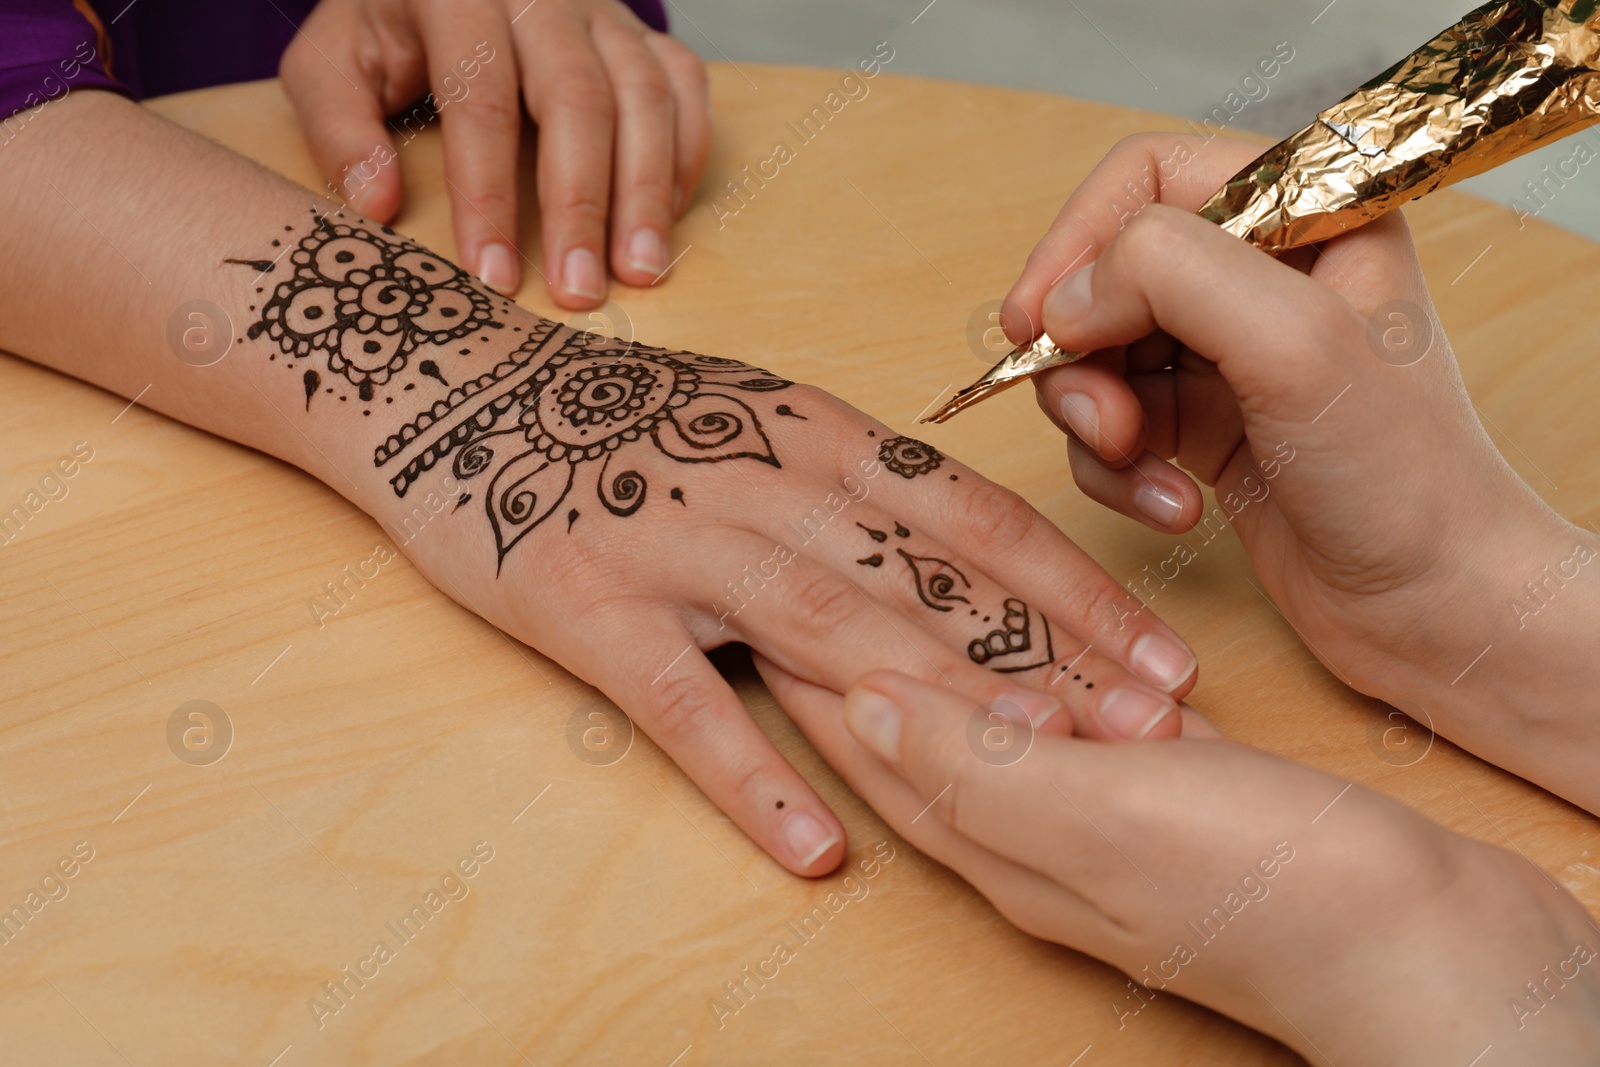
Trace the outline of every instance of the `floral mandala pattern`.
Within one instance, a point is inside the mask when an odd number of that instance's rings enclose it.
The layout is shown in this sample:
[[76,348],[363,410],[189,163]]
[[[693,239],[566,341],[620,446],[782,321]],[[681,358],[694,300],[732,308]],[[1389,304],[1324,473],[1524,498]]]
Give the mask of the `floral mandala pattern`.
[[317,352],[325,356],[328,369],[357,387],[362,400],[372,400],[374,386],[385,385],[420,344],[443,345],[485,328],[499,329],[488,299],[462,270],[383,227],[382,236],[318,215],[315,227],[289,254],[294,276],[278,285],[249,332],[253,339],[265,331],[285,354],[304,359]]
[[[644,505],[648,494],[647,463],[663,458],[681,463],[711,463],[743,458],[781,467],[755,411],[742,396],[787,388],[792,383],[740,361],[615,342],[609,338],[584,333],[568,335],[553,354],[537,362],[530,358],[495,382],[470,393],[458,390],[451,399],[464,417],[443,420],[427,415],[422,431],[404,427],[374,457],[379,465],[412,451],[416,441],[429,441],[391,481],[401,497],[421,473],[449,455],[453,476],[467,482],[486,481],[484,503],[501,559],[526,535],[566,507],[568,528],[580,518],[584,498],[593,499],[617,517],[632,515]],[[442,420],[451,425],[441,433],[434,429]]]
[[931,472],[939,467],[944,458],[938,450],[923,442],[904,436],[899,436],[882,442],[879,448],[878,459],[890,470],[904,478],[909,479]]

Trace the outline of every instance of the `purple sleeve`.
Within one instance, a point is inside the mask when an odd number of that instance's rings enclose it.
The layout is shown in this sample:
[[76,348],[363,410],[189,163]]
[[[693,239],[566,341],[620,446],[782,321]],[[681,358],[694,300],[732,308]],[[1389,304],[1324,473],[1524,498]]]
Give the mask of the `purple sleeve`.
[[106,72],[99,26],[69,0],[0,0],[0,122],[0,142],[10,141],[18,129],[18,113],[48,101],[59,99],[74,89],[94,88],[125,92]]
[[[17,113],[83,88],[107,89],[139,98],[229,82],[274,76],[283,48],[314,5],[314,0],[237,0],[212,8],[212,0],[199,0],[135,7],[117,0],[0,0],[0,144],[12,139],[23,121]],[[667,21],[663,0],[625,0],[646,24],[665,33]],[[109,26],[103,25],[101,16],[117,11]]]
[[643,21],[653,29],[662,32],[666,32],[668,27],[666,12],[662,0],[626,0],[627,4],[639,17]]

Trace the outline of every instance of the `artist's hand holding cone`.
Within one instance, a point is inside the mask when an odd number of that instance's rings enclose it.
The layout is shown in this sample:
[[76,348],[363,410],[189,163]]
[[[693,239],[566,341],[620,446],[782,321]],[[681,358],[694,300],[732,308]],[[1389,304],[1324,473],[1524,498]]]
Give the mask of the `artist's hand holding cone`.
[[910,844],[959,873],[1022,930],[1105,959],[1135,981],[1106,980],[1112,1030],[1136,1027],[1141,1014],[1174,1010],[1169,996],[1188,997],[1277,1037],[1316,1063],[1463,1065],[1491,1041],[1510,1063],[1577,1064],[1597,1035],[1591,1011],[1600,1000],[1600,971],[1592,968],[1562,991],[1569,999],[1520,1031],[1505,1001],[1547,961],[1566,958],[1592,932],[1583,909],[1522,858],[1446,831],[1377,792],[1222,739],[1186,710],[1184,738],[1159,744],[1125,745],[1039,733],[1020,757],[996,762],[974,747],[972,725],[986,710],[947,687],[888,672],[869,673],[842,698],[757,657],[757,665],[774,693],[833,767]]
[[[1190,213],[1253,149],[1240,146],[1150,135],[1121,144],[1072,196],[1009,296],[1015,320],[1039,322],[1059,344],[1095,354],[1036,379],[1039,405],[1070,434],[1071,474],[1087,495],[1158,530],[1181,535],[1203,522],[1234,525],[1265,588],[1314,653],[1347,683],[1411,711],[1460,744],[1594,808],[1600,795],[1529,747],[1529,733],[1500,711],[1467,706],[1461,687],[1436,700],[1488,645],[1510,650],[1527,635],[1508,606],[1545,564],[1568,559],[1595,540],[1555,515],[1504,461],[1477,418],[1432,304],[1403,218],[1397,213],[1335,240],[1274,260]],[[1127,203],[1127,181],[1142,186],[1150,173],[1170,173],[1174,154],[1191,157],[1172,180],[1154,183],[1155,202],[1121,225],[1108,204]],[[1492,673],[1535,649],[1475,667],[1507,697],[1515,684]],[[1215,504],[1207,504],[1196,482],[1215,487]]]

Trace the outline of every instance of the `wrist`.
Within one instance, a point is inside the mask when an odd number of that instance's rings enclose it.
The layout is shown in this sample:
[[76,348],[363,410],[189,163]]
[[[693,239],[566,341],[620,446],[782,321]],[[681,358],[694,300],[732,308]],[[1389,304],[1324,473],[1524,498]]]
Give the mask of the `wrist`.
[[1441,594],[1423,629],[1427,639],[1377,694],[1456,743],[1591,810],[1600,809],[1600,786],[1590,771],[1600,749],[1600,714],[1593,694],[1600,683],[1600,664],[1593,655],[1593,634],[1600,629],[1600,537],[1546,512],[1497,529],[1510,532],[1464,561],[1450,591]]
[[1585,1065],[1600,1039],[1600,939],[1582,906],[1521,857],[1455,834],[1408,811],[1352,825],[1343,847],[1342,877],[1327,879],[1322,902],[1314,907],[1292,979],[1280,982],[1278,1006],[1296,1025],[1264,1027],[1312,1061],[1352,1062],[1397,1067],[1459,1067],[1493,1044],[1499,1062]]

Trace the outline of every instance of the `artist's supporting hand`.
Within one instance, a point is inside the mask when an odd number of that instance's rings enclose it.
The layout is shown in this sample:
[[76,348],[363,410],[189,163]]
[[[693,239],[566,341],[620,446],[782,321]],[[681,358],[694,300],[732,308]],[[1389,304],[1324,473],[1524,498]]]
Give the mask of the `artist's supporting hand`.
[[[1252,156],[1249,147],[1150,134],[1121,144],[1071,197],[1010,295],[1008,326],[1019,342],[1037,322],[1061,345],[1096,354],[1039,377],[1038,397],[1047,414],[1069,432],[1072,474],[1088,496],[1160,530],[1175,533],[1232,521],[1269,593],[1317,656],[1347,682],[1402,708],[1460,744],[1594,811],[1600,811],[1600,664],[1592,645],[1600,620],[1600,539],[1556,516],[1504,462],[1479,423],[1429,298],[1403,218],[1397,214],[1278,262],[1190,213]],[[1128,188],[1148,188],[1157,202],[1134,215]],[[1218,505],[1208,511],[1195,480],[1214,486]]]
[[[51,106],[10,149],[0,176],[0,224],[34,255],[0,259],[0,347],[97,383],[174,417],[271,453],[313,474],[368,512],[428,579],[464,606],[551,657],[613,698],[753,840],[793,872],[826,874],[846,853],[841,824],[757,726],[703,651],[743,641],[807,681],[839,695],[867,670],[887,666],[958,687],[1043,730],[1106,738],[1173,738],[1181,730],[1176,701],[1195,684],[1194,655],[1149,611],[1121,625],[1129,595],[1019,496],[824,393],[741,361],[581,334],[519,308],[397,232],[339,207],[109,94],[84,92]],[[192,333],[233,343],[222,357],[194,358],[181,341]],[[109,167],[138,180],[110,182]]]
[[628,285],[653,285],[668,267],[670,225],[689,206],[710,150],[710,104],[705,68],[695,53],[669,36],[651,30],[618,0],[322,0],[284,55],[280,73],[318,164],[341,197],[360,213],[388,222],[399,210],[403,188],[386,116],[399,116],[401,135],[426,120],[425,97],[440,114],[457,247],[463,264],[497,291],[511,294],[520,284],[524,254],[518,246],[517,157],[523,110],[538,124],[537,183],[544,249],[542,273],[556,302],[571,309],[595,306],[605,298],[608,268]]
[[1314,1063],[1405,1067],[1462,1067],[1492,1044],[1495,1063],[1560,1067],[1592,1064],[1600,1039],[1600,935],[1580,905],[1521,857],[1448,832],[1381,794],[1230,741],[1192,737],[1156,745],[1110,745],[1059,736],[1036,736],[1026,754],[1009,762],[979,757],[970,729],[987,711],[955,691],[883,671],[869,675],[842,700],[759,658],[762,675],[834,768],[911,844],[958,872],[1025,932],[1093,954],[1132,978],[1107,1004],[1120,1029],[1137,1028],[1143,1008],[1166,994],[1193,999],[1283,1041]]

